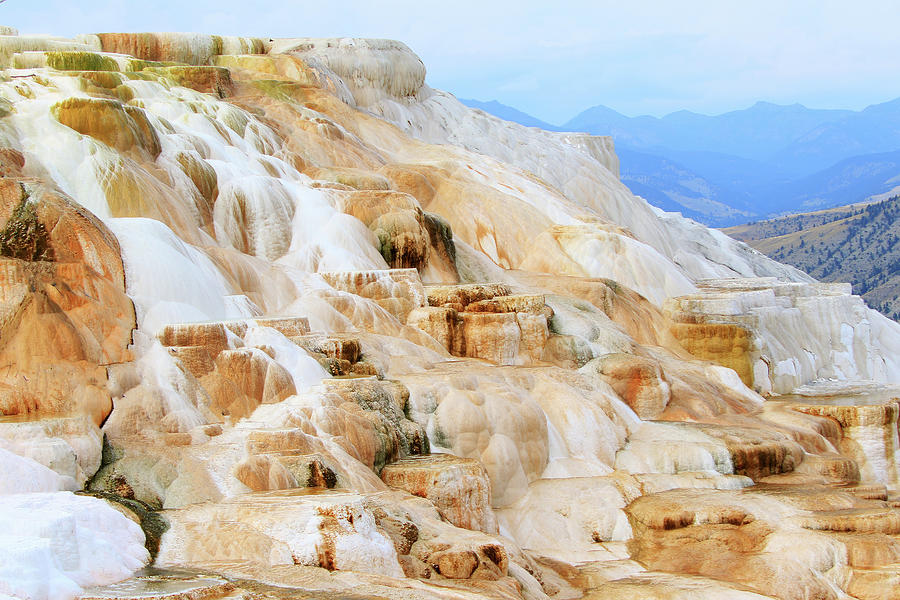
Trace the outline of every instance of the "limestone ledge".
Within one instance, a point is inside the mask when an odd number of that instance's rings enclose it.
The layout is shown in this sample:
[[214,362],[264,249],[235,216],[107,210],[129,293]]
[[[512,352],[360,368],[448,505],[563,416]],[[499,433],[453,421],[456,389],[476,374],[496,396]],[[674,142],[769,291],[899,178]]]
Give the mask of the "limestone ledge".
[[543,295],[512,295],[508,286],[501,284],[466,284],[460,285],[426,287],[429,305],[412,311],[407,318],[407,324],[423,330],[445,347],[450,354],[461,357],[481,358],[500,365],[525,365],[539,363],[544,355],[544,349],[550,337],[548,320],[554,312],[547,306]]
[[[171,526],[163,537],[157,563],[161,567],[187,565],[199,566],[234,563],[256,564],[275,572],[283,565],[300,565],[321,567],[330,571],[355,571],[399,579],[403,577],[444,580],[497,580],[508,576],[511,563],[525,561],[518,548],[493,536],[459,529],[441,521],[435,509],[425,501],[397,493],[360,494],[344,491],[315,490],[252,494],[217,503],[202,504],[164,513]],[[279,525],[288,521],[293,525],[287,528]]]
[[431,454],[406,458],[386,466],[381,473],[382,480],[391,487],[402,489],[414,495],[429,499],[447,520],[458,527],[481,530],[487,533],[497,533],[497,522],[492,510],[490,482],[486,471],[479,461],[457,457],[447,454]]
[[[858,466],[863,483],[884,485],[892,495],[900,489],[900,439],[898,435],[898,416],[900,412],[900,386],[887,386],[873,385],[842,388],[833,384],[806,387],[802,389],[803,394],[796,394],[784,398],[787,406],[798,412],[827,418],[837,423],[842,434],[835,442],[842,454],[853,459]],[[817,390],[821,396],[814,395]]]
[[406,268],[400,269],[320,273],[327,283],[336,289],[374,300],[378,305],[404,322],[411,311],[418,307],[424,306],[426,302],[425,292],[416,269]]
[[[884,544],[876,537],[894,535],[899,523],[897,511],[886,506],[884,502],[859,499],[846,491],[809,487],[774,486],[732,491],[675,490],[642,496],[625,508],[636,534],[631,556],[649,569],[682,572],[689,563],[692,573],[747,587],[754,592],[787,600],[814,596],[833,597],[835,587],[844,588],[856,569],[849,566],[843,546],[845,532],[854,531],[856,536],[876,536],[868,539],[857,537],[855,555],[864,554],[867,544]],[[724,562],[706,554],[715,547],[714,556],[728,558]],[[878,587],[878,594],[885,594],[889,587]],[[892,560],[891,554],[886,552],[883,559]],[[818,563],[813,557],[825,559]]]
[[[230,347],[232,339],[242,337],[247,331],[250,321],[246,320],[171,324],[164,326],[157,335],[160,342],[169,350],[170,354],[179,358],[189,371],[197,377],[202,377],[215,368],[215,361],[219,354]],[[262,317],[251,320],[254,324],[264,327],[271,327],[286,337],[295,337],[307,335],[310,330],[308,320],[304,317]]]
[[708,280],[699,282],[698,293],[666,300],[665,311],[674,323],[671,331],[687,350],[699,357],[733,368],[747,385],[761,393],[787,393],[814,380],[834,378],[839,380],[870,379],[892,382],[900,381],[900,363],[893,349],[900,326],[867,309],[861,298],[851,295],[849,284],[830,284],[785,282],[770,278]]
[[359,336],[355,334],[309,334],[301,336],[293,336],[288,339],[314,356],[329,373],[334,376],[383,376],[377,366],[365,360],[362,351],[362,344]]

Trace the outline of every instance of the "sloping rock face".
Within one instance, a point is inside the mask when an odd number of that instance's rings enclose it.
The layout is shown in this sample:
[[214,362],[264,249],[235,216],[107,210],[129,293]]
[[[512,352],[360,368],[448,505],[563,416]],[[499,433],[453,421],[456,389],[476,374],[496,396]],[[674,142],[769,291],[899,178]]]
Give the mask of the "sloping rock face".
[[[0,416],[17,423],[3,423],[2,448],[25,458],[45,478],[57,479],[49,489],[79,490],[100,466],[102,437],[99,428],[113,408],[107,368],[132,359],[128,347],[135,324],[133,306],[124,289],[124,272],[116,239],[96,217],[68,198],[26,180],[10,177],[1,180],[3,205],[0,238],[0,265],[3,275],[0,321],[0,364],[4,365],[0,388]],[[18,475],[26,491],[32,484],[21,470]]]
[[6,415],[89,414],[98,426],[108,415],[111,408],[103,366],[130,360],[129,346],[135,316],[129,299],[124,292],[124,272],[116,239],[98,219],[70,200],[34,185],[7,178],[3,180],[4,224],[0,237],[4,278],[0,361],[6,367],[0,411]]
[[621,185],[610,139],[529,130],[465,108],[449,95],[426,86],[424,64],[403,43],[385,40],[236,38],[194,34],[104,33],[66,40],[1,31],[0,64],[18,71],[0,78],[0,274],[0,596],[16,598],[239,598],[329,597],[553,599],[594,598],[885,598],[895,594],[900,565],[897,436],[900,328],[867,309],[846,287],[821,284],[694,223],[654,210]]

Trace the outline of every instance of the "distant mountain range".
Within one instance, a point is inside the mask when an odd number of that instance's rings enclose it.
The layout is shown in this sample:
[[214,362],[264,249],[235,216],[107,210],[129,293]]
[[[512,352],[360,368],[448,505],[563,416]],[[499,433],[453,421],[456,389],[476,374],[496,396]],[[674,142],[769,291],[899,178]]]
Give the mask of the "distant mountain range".
[[783,105],[759,102],[749,108],[711,117],[683,110],[660,118],[648,116],[628,117],[604,106],[594,106],[558,127],[497,102],[463,100],[465,104],[514,122],[555,131],[580,131],[614,137],[621,164],[621,178],[633,191],[663,209],[678,212],[711,226],[727,226],[758,218],[858,202],[875,195],[887,193],[900,185],[900,99],[872,106],[861,111],[809,109],[799,104]]
[[853,115],[850,111],[808,109],[799,104],[784,106],[763,102],[759,102],[747,109],[734,111],[715,116],[708,116],[686,111],[679,111],[660,118],[645,116],[630,118],[603,106],[587,109],[563,125],[565,129],[583,131],[600,135],[612,135],[617,141],[636,149],[652,150],[697,151],[721,154],[765,162],[780,150],[785,149],[811,131]]
[[471,108],[476,108],[505,120],[518,123],[530,127],[536,127],[550,131],[563,131],[563,129],[545,122],[512,107],[503,104],[496,101],[482,102],[477,100],[467,99],[459,99],[462,103]]
[[796,214],[773,220],[757,222],[724,229],[725,233],[745,242],[778,261],[793,265],[824,281],[852,281],[854,293],[861,295],[872,306],[895,320],[900,320],[900,208],[900,198],[893,197],[864,205],[852,205],[809,213]]

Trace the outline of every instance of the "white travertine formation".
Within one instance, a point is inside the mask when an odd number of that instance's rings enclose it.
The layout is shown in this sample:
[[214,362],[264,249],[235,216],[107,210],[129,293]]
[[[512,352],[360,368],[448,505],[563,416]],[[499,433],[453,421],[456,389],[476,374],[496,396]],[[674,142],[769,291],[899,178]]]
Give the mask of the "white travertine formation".
[[[0,448],[36,462],[57,474],[66,485],[62,489],[79,489],[97,471],[101,461],[102,435],[98,427],[87,418],[70,417],[72,418],[46,418],[39,421],[19,423],[0,421]],[[8,483],[14,488],[15,484],[12,478]],[[30,484],[25,480],[21,483]],[[47,479],[42,476],[38,479]]]
[[[785,395],[814,380],[900,379],[900,327],[867,309],[845,286],[825,285],[689,220],[653,209],[621,184],[611,140],[577,133],[550,133],[501,121],[426,86],[424,64],[401,42],[353,39],[269,40],[193,34],[99,34],[71,40],[6,35],[0,39],[1,60],[27,68],[0,80],[0,448],[0,597],[73,597],[84,587],[122,579],[147,561],[137,521],[152,535],[164,530],[158,565],[209,568],[233,578],[332,595],[427,598],[487,597],[508,599],[777,597],[802,598],[885,597],[900,557],[900,515],[891,502],[898,484],[897,400],[828,404],[821,383],[795,398]],[[119,497],[131,510],[61,491],[84,488]]]
[[157,564],[164,566],[199,564],[212,560],[237,561],[257,561],[269,566],[297,564],[315,566],[330,564],[332,569],[381,574],[393,577],[403,577],[396,551],[389,538],[377,528],[371,509],[365,505],[363,497],[355,494],[337,493],[321,496],[297,496],[273,494],[245,498],[218,504],[201,504],[168,513],[172,525],[163,538]]
[[3,477],[0,481],[0,495],[42,492],[71,491],[77,489],[74,479],[60,475],[54,471],[31,458],[10,451],[0,446],[0,461],[4,465]]
[[[304,58],[309,56],[331,68],[336,79],[350,87],[356,104],[381,116],[411,135],[430,143],[453,144],[499,160],[536,175],[566,196],[570,203],[569,214],[578,218],[587,214],[627,228],[641,243],[650,246],[663,256],[655,261],[643,259],[643,266],[668,272],[667,278],[682,272],[691,279],[739,276],[775,276],[798,281],[808,281],[809,277],[793,268],[777,263],[731,238],[674,214],[664,213],[631,194],[618,180],[618,164],[609,141],[595,141],[581,134],[547,132],[504,121],[480,111],[467,108],[448,93],[429,88],[417,67],[422,62],[403,44],[340,39],[277,42],[274,48],[293,52]],[[611,272],[588,267],[583,270],[587,276],[612,276]],[[684,286],[662,285],[666,295],[677,295]],[[557,224],[568,225],[570,221],[560,220],[556,209],[545,214]],[[394,65],[393,79],[384,73],[384,64]],[[659,294],[647,289],[648,296],[658,302],[662,300]],[[587,256],[575,251],[575,262],[582,262]],[[644,292],[643,287],[634,281],[623,281]],[[361,81],[369,84],[364,91],[357,90]]]
[[320,63],[340,77],[351,93],[353,99],[358,106],[365,107],[375,104],[385,98],[403,98],[416,96],[425,84],[426,69],[424,63],[402,42],[385,39],[338,38],[298,38],[274,40],[270,54],[297,54],[313,65]]
[[761,392],[787,393],[813,380],[869,380],[900,383],[900,326],[877,312],[867,308],[860,297],[851,295],[850,284],[786,283],[769,278],[703,281],[697,294],[670,299],[666,305],[668,311],[676,315],[701,317],[703,322],[736,324],[749,330],[753,337],[748,358],[752,366],[754,389]]
[[513,504],[497,512],[502,530],[525,548],[539,549],[557,559],[569,561],[591,560],[597,551],[597,542],[624,542],[632,537],[631,527],[623,509],[640,493],[636,483],[609,477],[571,477],[564,479],[543,479],[531,484],[526,495]]
[[[358,40],[333,39],[284,46],[282,50],[295,51],[304,56],[308,51],[331,67],[338,77],[366,80],[382,92],[376,101],[363,94],[354,94],[357,105],[374,111],[416,137],[432,143],[452,143],[498,159],[536,174],[586,208],[597,210],[599,215],[630,229],[643,241],[655,247],[694,277],[703,277],[703,273],[777,275],[802,279],[803,275],[794,269],[780,265],[721,234],[670,214],[664,217],[646,203],[633,197],[623,185],[617,183],[618,165],[610,143],[586,141],[584,135],[548,132],[504,121],[478,110],[469,109],[445,92],[429,88],[424,82],[424,72],[412,67],[422,62],[403,44],[362,43]],[[394,78],[404,83],[400,87],[384,74],[382,64],[399,53],[403,59],[391,62]],[[603,165],[606,172],[596,170],[596,161]],[[605,198],[590,198],[599,191]],[[384,58],[379,61],[372,57],[378,53]],[[696,260],[709,262],[702,267]]]
[[50,493],[28,493],[0,496],[0,593],[9,597],[33,600],[69,600],[79,597],[85,587],[117,582],[150,561],[140,526],[104,501],[96,498],[73,495],[69,492]]

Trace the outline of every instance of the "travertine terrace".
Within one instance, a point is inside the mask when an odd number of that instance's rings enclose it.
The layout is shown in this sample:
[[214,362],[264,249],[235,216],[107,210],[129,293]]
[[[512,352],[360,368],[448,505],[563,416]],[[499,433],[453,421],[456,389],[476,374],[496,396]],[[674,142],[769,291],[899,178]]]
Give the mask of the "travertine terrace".
[[425,83],[426,67],[402,42],[358,39],[263,39],[191,34],[92,34],[70,39],[23,35],[5,27],[0,48],[0,599],[141,598],[465,598],[528,599],[896,598],[900,576],[899,443],[900,327],[870,309],[844,285],[822,284],[694,222],[652,208],[618,182],[618,162],[609,139],[528,129],[472,110]]

